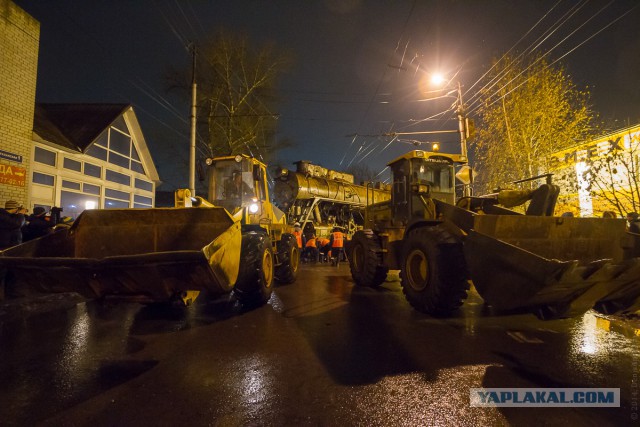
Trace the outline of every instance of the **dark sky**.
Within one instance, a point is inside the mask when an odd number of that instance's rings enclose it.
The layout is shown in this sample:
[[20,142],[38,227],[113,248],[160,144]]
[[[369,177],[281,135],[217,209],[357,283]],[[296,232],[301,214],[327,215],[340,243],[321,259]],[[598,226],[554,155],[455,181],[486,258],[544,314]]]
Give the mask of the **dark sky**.
[[[291,162],[303,159],[337,170],[345,170],[349,164],[363,164],[380,171],[388,161],[416,147],[410,143],[377,136],[392,131],[455,130],[457,125],[454,119],[414,123],[445,110],[454,100],[421,102],[420,79],[428,72],[440,70],[461,83],[465,99],[471,99],[484,82],[481,78],[495,59],[514,47],[519,53],[538,45],[534,52],[548,53],[551,61],[560,58],[579,88],[590,87],[594,109],[603,118],[623,125],[640,123],[640,1],[634,0],[597,1],[479,0],[436,1],[418,0],[271,0],[195,1],[177,0],[13,0],[41,23],[41,30],[37,101],[42,102],[123,102],[133,104],[164,184],[160,189],[169,190],[188,185],[189,102],[166,94],[164,78],[168,65],[187,68],[191,60],[182,40],[201,40],[221,27],[248,33],[254,42],[275,41],[279,47],[293,55],[294,65],[279,83],[283,100],[277,111],[279,118],[278,137],[291,139],[298,146],[279,154],[278,163],[292,168]],[[460,149],[457,135],[456,134],[407,136],[403,139],[443,142],[444,151],[456,152]],[[552,28],[556,28],[545,40],[538,42]]]

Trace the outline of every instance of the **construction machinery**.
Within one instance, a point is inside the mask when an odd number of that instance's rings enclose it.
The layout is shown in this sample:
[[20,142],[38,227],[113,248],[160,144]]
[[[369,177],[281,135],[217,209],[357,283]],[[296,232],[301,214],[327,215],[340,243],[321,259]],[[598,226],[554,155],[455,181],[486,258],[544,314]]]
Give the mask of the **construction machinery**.
[[[265,164],[255,159],[244,155],[208,159],[209,171],[209,200],[193,196],[187,188],[175,192],[175,208],[85,210],[70,227],[0,252],[0,263],[17,281],[17,285],[47,292],[75,291],[88,298],[109,297],[148,303],[177,300],[190,304],[202,290],[213,296],[233,291],[242,304],[257,305],[264,303],[271,297],[274,279],[286,283],[295,282],[299,260],[299,250],[282,211],[270,203]],[[244,192],[240,194],[226,194],[224,188],[230,188],[234,173],[242,177]]]
[[[591,308],[606,314],[632,313],[640,308],[640,236],[627,232],[624,220],[595,218],[569,218],[552,216],[559,189],[549,181],[532,190],[506,190],[482,197],[466,197],[456,200],[454,167],[466,164],[466,158],[459,155],[414,150],[388,163],[394,179],[391,200],[366,207],[365,229],[355,233],[348,251],[351,272],[354,282],[361,286],[378,286],[384,282],[389,270],[400,270],[401,285],[408,302],[417,310],[438,316],[449,315],[463,304],[471,282],[486,304],[498,312],[532,312],[542,319],[569,317],[583,313]],[[524,214],[508,209],[526,201],[527,205]]]
[[369,204],[391,200],[390,188],[382,183],[369,183],[365,185],[354,184],[354,176],[350,174],[331,170],[303,160],[296,162],[296,171],[280,168],[276,172],[276,176],[274,184],[274,200],[278,207],[287,213],[290,222],[298,222],[307,234],[328,235],[334,226],[341,227],[349,237],[364,224],[364,208]]

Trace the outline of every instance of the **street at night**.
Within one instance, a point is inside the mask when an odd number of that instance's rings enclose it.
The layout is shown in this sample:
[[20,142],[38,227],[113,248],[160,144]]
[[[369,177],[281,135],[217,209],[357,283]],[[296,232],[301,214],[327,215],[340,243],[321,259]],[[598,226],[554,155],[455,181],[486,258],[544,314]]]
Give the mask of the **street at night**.
[[[542,322],[530,314],[497,315],[488,310],[474,291],[458,314],[446,319],[431,318],[412,309],[404,297],[396,274],[378,288],[355,287],[347,265],[302,264],[296,283],[276,287],[269,304],[246,312],[231,295],[208,301],[202,298],[189,308],[104,301],[86,301],[70,293],[7,301],[0,308],[1,419],[3,425],[82,425],[103,426],[126,425],[385,425],[565,425],[632,425],[637,414],[637,377],[640,354],[638,338],[603,329],[608,322],[590,312],[577,318]],[[620,408],[546,408],[470,407],[470,388],[620,388]]]

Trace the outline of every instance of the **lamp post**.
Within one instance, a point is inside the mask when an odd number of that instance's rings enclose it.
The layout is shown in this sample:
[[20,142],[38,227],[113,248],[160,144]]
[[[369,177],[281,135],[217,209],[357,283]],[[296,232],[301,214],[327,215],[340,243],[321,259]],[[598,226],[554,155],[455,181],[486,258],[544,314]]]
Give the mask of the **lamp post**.
[[[466,139],[467,131],[467,122],[462,95],[461,85],[459,81],[457,83],[457,107],[456,111],[458,119],[460,137],[461,153],[465,161],[464,165],[468,166],[467,137]],[[463,187],[463,195],[467,197],[471,196],[471,185],[473,181],[473,173],[470,171],[470,182]]]

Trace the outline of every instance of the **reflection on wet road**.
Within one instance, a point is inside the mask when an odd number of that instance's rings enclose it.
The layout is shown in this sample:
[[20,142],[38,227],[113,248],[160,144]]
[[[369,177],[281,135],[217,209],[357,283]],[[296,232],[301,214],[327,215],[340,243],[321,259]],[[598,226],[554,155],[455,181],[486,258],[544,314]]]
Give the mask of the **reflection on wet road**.
[[[398,282],[388,282],[378,289],[354,288],[346,266],[304,265],[297,284],[278,287],[268,306],[245,312],[230,295],[212,301],[200,300],[193,307],[155,306],[93,301],[1,321],[0,328],[0,420],[7,425],[214,425],[630,425],[633,372],[639,373],[640,351],[637,340],[601,330],[593,313],[580,318],[542,322],[529,315],[496,316],[487,310],[475,293],[456,317],[439,320],[416,312],[405,302]],[[622,408],[470,408],[469,389],[473,387],[610,387],[622,389]]]

